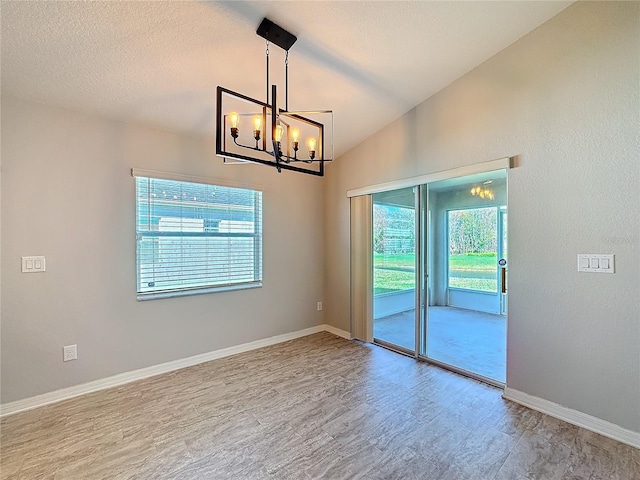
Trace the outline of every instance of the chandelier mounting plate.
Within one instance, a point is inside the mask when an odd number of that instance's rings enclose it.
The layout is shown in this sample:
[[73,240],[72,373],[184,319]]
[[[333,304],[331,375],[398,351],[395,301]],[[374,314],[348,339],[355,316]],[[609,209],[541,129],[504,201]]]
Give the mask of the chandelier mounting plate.
[[290,49],[297,40],[297,37],[278,25],[266,18],[264,18],[256,32],[261,37],[287,51]]

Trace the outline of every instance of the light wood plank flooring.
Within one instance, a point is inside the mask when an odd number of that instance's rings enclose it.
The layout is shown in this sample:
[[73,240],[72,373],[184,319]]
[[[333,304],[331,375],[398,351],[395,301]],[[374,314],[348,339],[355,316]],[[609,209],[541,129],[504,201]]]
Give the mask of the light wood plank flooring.
[[242,479],[474,479],[536,479],[587,480],[640,479],[640,451],[501,399],[501,391],[374,346],[347,341],[327,333],[322,333],[215,361],[4,418],[1,423],[1,479]]

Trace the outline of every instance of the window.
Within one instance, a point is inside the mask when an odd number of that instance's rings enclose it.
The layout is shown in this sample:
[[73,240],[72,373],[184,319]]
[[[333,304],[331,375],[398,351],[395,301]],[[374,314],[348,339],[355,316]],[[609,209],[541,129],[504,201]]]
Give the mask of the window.
[[493,207],[458,210],[452,210],[448,212],[449,254],[448,262],[449,266],[449,287],[497,293],[497,241],[498,237],[497,224],[497,208]]
[[218,290],[261,286],[262,274],[262,192],[248,189],[137,176],[135,172],[136,178],[137,293],[139,299],[194,293],[201,293]]

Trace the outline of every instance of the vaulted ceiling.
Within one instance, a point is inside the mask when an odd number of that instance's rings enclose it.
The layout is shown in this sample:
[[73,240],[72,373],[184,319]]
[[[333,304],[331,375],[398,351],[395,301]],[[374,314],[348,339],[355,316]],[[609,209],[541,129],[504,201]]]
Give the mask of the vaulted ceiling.
[[[333,109],[335,118],[335,149],[338,156],[566,8],[572,1],[458,2],[428,1],[398,2],[187,2],[177,1],[143,2],[98,1],[94,2],[2,1],[1,77],[3,94],[124,120],[140,121],[176,131],[214,136],[215,88],[219,85],[261,100],[265,97],[265,41],[254,32],[265,15],[299,37],[289,54],[289,110]],[[284,51],[271,47],[272,82],[283,86]]]

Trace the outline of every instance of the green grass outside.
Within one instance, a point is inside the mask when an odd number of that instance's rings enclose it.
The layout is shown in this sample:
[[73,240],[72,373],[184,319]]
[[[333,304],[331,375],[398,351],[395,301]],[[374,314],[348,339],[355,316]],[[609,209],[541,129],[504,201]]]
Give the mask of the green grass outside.
[[450,287],[456,288],[460,288],[484,291],[491,292],[497,292],[497,279],[471,278],[455,278],[450,278]]
[[415,280],[414,272],[410,272],[393,270],[389,270],[374,268],[374,295],[384,293],[415,288]]
[[[415,266],[415,255],[392,255],[374,254],[374,294],[378,294],[407,289],[415,288],[414,270]],[[495,254],[471,254],[469,255],[450,255],[449,260],[450,270],[465,272],[470,276],[461,277],[455,276],[450,277],[450,287],[496,292],[497,288],[497,278],[474,278],[473,271],[482,272],[483,277],[489,272],[497,272],[497,258]]]
[[382,267],[387,268],[400,268],[415,269],[415,256],[412,254],[399,255],[394,255],[374,254],[374,268],[378,268]]
[[497,258],[496,254],[469,254],[467,255],[450,255],[449,260],[449,268],[453,270],[478,271],[497,271]]
[[[456,270],[474,270],[495,271],[497,268],[497,259],[496,254],[492,253],[488,254],[450,255],[449,260],[450,268]],[[374,268],[402,268],[413,269],[415,266],[415,255],[394,255],[374,254]]]
[[[449,284],[450,287],[485,291],[490,292],[497,292],[497,257],[495,253],[483,254],[453,255],[449,256],[449,267],[450,271]],[[489,273],[495,273],[491,278],[483,278]],[[478,272],[477,278],[472,274]],[[456,275],[456,273],[463,274],[465,275]]]
[[374,295],[378,294],[415,288],[415,257],[413,254],[397,255],[374,254]]

